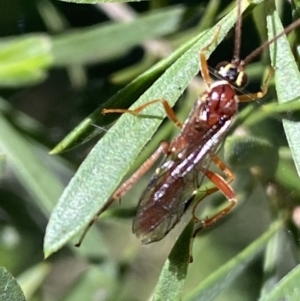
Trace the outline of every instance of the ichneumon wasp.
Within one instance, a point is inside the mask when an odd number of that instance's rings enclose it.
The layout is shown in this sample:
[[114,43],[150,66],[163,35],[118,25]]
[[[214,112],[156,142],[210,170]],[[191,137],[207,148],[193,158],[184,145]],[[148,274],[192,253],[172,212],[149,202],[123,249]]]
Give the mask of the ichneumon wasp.
[[[154,99],[133,110],[115,109],[105,109],[102,113],[129,113],[137,115],[147,106],[161,102],[169,118],[182,130],[170,143],[163,141],[157,149],[131,177],[120,186],[106,203],[99,211],[97,217],[116,200],[121,198],[156,162],[164,154],[165,158],[152,177],[148,186],[142,195],[139,202],[136,215],[133,222],[133,231],[141,241],[145,244],[160,240],[177,224],[184,213],[193,202],[193,216],[195,220],[199,221],[195,215],[195,210],[201,199],[195,200],[194,198],[200,186],[204,174],[216,187],[207,191],[204,197],[218,190],[222,192],[229,201],[229,205],[213,216],[201,221],[202,227],[208,227],[214,224],[229,212],[237,202],[235,193],[229,184],[234,180],[234,175],[215,153],[216,149],[224,138],[237,112],[239,102],[247,102],[262,98],[267,93],[267,83],[272,73],[270,73],[259,92],[242,95],[236,94],[236,88],[243,88],[248,80],[243,68],[274,41],[284,34],[288,33],[295,28],[300,25],[300,20],[295,21],[281,33],[263,44],[243,60],[240,59],[241,13],[241,3],[237,1],[238,20],[235,27],[235,51],[231,62],[221,62],[216,69],[216,74],[219,79],[212,84],[205,55],[206,51],[214,44],[219,34],[218,29],[211,42],[200,53],[201,73],[208,88],[197,100],[184,124],[180,122],[166,99]],[[209,170],[207,165],[212,161],[218,167],[227,178],[227,180],[216,173]],[[81,243],[88,229],[94,221],[93,219],[86,229],[77,245]]]

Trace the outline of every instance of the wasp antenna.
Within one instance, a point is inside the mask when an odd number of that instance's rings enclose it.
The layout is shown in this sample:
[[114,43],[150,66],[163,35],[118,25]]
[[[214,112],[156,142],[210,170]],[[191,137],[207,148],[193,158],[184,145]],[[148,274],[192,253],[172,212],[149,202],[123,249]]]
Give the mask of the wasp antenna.
[[264,43],[251,53],[243,60],[244,64],[245,65],[246,65],[251,61],[264,50],[264,49],[275,41],[282,36],[289,33],[300,25],[300,19],[297,20],[289,25],[289,26],[285,28],[286,29],[271,39],[267,41]]
[[241,1],[237,1],[237,20],[235,28],[235,43],[234,48],[233,61],[239,62],[240,60],[240,54],[241,36],[242,17],[241,14]]

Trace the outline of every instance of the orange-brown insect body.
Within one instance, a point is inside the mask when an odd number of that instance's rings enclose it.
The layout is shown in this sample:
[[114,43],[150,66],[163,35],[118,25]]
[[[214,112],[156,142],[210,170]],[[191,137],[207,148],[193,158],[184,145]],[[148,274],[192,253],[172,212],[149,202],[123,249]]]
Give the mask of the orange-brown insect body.
[[[238,0],[238,20],[236,26],[236,32],[235,49],[232,61],[219,64],[216,69],[217,77],[221,79],[212,84],[208,69],[205,52],[216,40],[217,32],[212,42],[203,49],[200,53],[201,72],[208,89],[203,95],[198,98],[183,126],[177,118],[175,113],[165,99],[155,99],[133,110],[115,109],[105,109],[102,113],[131,113],[136,115],[149,105],[159,102],[163,105],[168,116],[182,131],[169,143],[163,141],[157,149],[132,176],[119,187],[112,196],[98,212],[97,216],[107,209],[115,200],[120,198],[149,170],[162,154],[167,155],[152,177],[149,184],[141,197],[137,208],[137,212],[133,222],[133,232],[146,244],[162,239],[178,222],[193,200],[204,176],[208,178],[216,187],[207,191],[205,196],[219,190],[226,196],[230,204],[213,216],[202,221],[203,227],[214,224],[229,212],[237,202],[235,193],[229,184],[234,178],[233,174],[214,152],[224,137],[237,111],[239,102],[262,98],[267,93],[267,79],[260,92],[243,95],[236,95],[235,87],[242,88],[246,83],[247,77],[244,71],[244,66],[262,51],[266,47],[285,33],[289,32],[300,24],[300,19],[291,24],[286,30],[263,44],[249,55],[242,62],[239,58],[241,26],[241,4]],[[227,177],[227,180],[208,169],[208,164],[211,159]],[[77,246],[81,243],[88,229],[93,224],[94,218],[86,228]],[[195,209],[200,200],[198,199],[193,209],[194,220],[199,221],[195,215]]]
[[203,169],[204,161],[207,157],[208,152],[213,151],[221,141],[237,111],[238,103],[234,88],[227,82],[222,80],[213,84],[209,90],[199,97],[182,128],[178,136],[173,139],[168,148],[168,154],[161,166],[154,175],[140,200],[135,218],[133,224],[133,231],[145,244],[162,239],[178,222],[190,203],[199,183],[198,177]]

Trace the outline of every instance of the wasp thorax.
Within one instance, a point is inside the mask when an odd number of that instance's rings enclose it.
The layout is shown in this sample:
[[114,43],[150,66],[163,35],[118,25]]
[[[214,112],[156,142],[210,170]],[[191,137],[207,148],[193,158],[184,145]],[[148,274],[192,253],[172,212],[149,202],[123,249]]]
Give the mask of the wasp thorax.
[[235,90],[233,86],[225,80],[221,81],[218,81],[212,84],[209,91],[206,94],[206,101],[203,103],[201,115],[201,119],[204,120],[209,128],[215,124],[219,124],[221,119],[224,118],[228,120],[236,113],[238,100],[237,99]]

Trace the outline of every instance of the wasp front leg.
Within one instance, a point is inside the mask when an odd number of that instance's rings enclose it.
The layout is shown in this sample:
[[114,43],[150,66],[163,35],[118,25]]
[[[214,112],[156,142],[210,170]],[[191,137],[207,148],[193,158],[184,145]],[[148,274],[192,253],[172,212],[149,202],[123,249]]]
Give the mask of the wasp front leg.
[[177,127],[182,128],[182,124],[180,120],[177,118],[176,114],[166,99],[160,98],[162,99],[156,99],[149,101],[146,103],[134,109],[113,109],[115,108],[109,109],[103,109],[102,112],[103,114],[118,113],[122,114],[123,113],[129,113],[134,115],[138,115],[143,110],[150,105],[160,102],[163,106],[168,118],[174,123]]

